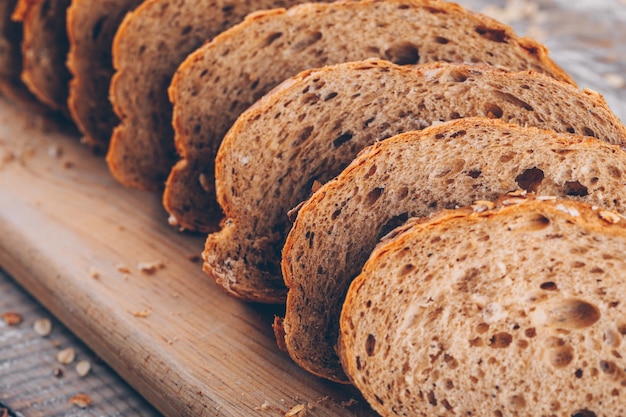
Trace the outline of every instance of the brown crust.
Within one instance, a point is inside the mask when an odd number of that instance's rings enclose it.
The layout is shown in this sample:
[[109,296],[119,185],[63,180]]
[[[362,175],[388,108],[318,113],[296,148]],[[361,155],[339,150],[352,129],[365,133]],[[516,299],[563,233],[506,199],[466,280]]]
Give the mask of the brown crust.
[[68,86],[70,75],[65,63],[66,54],[69,48],[65,22],[65,14],[71,0],[53,0],[49,1],[37,0],[19,0],[12,18],[23,23],[23,41],[22,45],[23,63],[23,69],[21,79],[31,92],[43,103],[53,109],[68,114],[67,106]]
[[94,2],[90,0],[73,0],[67,12],[67,28],[70,47],[67,60],[67,65],[73,77],[70,83],[68,104],[70,113],[77,126],[83,135],[83,141],[96,150],[106,151],[113,129],[119,120],[114,113],[108,97],[110,81],[113,73],[111,50],[114,35],[125,14],[143,0],[117,0],[113,2]]

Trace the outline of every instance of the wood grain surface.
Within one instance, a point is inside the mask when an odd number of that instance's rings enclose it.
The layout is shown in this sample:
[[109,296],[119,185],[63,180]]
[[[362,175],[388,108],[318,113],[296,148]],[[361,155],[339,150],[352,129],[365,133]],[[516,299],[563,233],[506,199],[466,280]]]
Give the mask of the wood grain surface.
[[[205,237],[178,233],[169,226],[158,195],[123,188],[110,177],[103,160],[79,144],[79,137],[44,118],[0,100],[0,265],[149,401],[167,416],[235,416],[268,415],[282,416],[300,406],[313,416],[370,416],[375,415],[352,388],[323,381],[297,368],[276,346],[270,325],[275,311],[268,307],[241,303],[223,294],[202,272],[198,259]],[[508,6],[537,7],[507,18],[504,2],[469,0],[460,2],[480,12],[488,6],[522,33],[529,33],[549,45],[554,59],[575,77],[581,87],[590,87],[604,94],[612,108],[624,120],[626,116],[624,81],[626,70],[626,18],[621,0],[567,2],[559,0],[528,2],[507,1]],[[163,266],[151,274],[140,270],[139,265],[154,263]]]
[[[24,112],[4,101],[0,101],[0,237],[0,264],[47,308],[166,416],[202,416],[283,415],[295,406],[303,405],[320,416],[349,415],[374,415],[352,388],[325,382],[302,371],[278,350],[270,327],[275,311],[267,307],[245,304],[226,296],[204,274],[195,259],[202,249],[204,238],[179,233],[168,225],[157,195],[123,188],[110,177],[103,160],[80,145],[76,136],[64,134],[50,121]],[[163,267],[151,274],[139,270],[141,263],[161,263]]]

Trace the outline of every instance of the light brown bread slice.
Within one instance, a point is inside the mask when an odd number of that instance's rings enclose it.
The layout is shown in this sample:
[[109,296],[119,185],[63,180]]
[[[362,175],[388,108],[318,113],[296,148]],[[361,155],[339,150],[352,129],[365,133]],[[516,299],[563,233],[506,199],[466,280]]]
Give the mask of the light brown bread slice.
[[180,0],[175,2],[168,0],[146,0],[123,20],[113,42],[113,65],[116,70],[110,88],[110,95],[115,113],[121,122],[114,130],[107,156],[108,165],[115,178],[124,185],[149,190],[162,189],[171,167],[177,158],[173,140],[172,117],[172,108],[167,95],[167,88],[176,69],[187,55],[220,32],[242,20],[245,15],[255,10],[292,4],[302,0]]
[[492,200],[512,190],[520,189],[539,194],[571,198],[626,213],[626,154],[620,147],[589,138],[509,124],[497,120],[466,118],[417,132],[405,133],[381,142],[366,149],[336,178],[319,189],[302,207],[285,244],[282,263],[284,278],[289,290],[283,328],[284,343],[291,357],[304,368],[318,375],[337,380],[345,379],[334,349],[337,341],[339,312],[350,281],[356,276],[380,237],[410,217],[424,217],[439,209],[468,205],[477,200]]
[[23,23],[23,39],[22,43],[23,67],[21,78],[32,93],[43,103],[53,109],[67,113],[68,86],[70,75],[65,63],[66,58],[69,47],[66,28],[66,12],[71,0],[19,0],[12,18]]
[[267,302],[283,302],[286,291],[280,272],[280,253],[291,224],[287,212],[309,196],[314,181],[324,183],[340,172],[362,148],[400,132],[424,128],[436,122],[471,116],[499,117],[505,121],[597,136],[609,141],[623,143],[626,137],[626,129],[610,111],[601,97],[591,92],[581,92],[572,86],[533,72],[512,72],[482,65],[432,63],[416,67],[398,66],[384,60],[371,60],[364,62],[347,63],[304,72],[283,84],[242,115],[225,137],[216,159],[217,198],[227,218],[220,232],[209,235],[204,253],[206,272],[231,294],[244,299]]
[[570,78],[548,58],[545,47],[529,39],[516,37],[512,29],[484,16],[472,13],[455,4],[428,0],[365,0],[322,4],[311,3],[284,10],[265,11],[251,15],[241,24],[223,33],[188,57],[178,70],[170,88],[170,96],[174,106],[174,124],[177,148],[183,159],[174,167],[167,183],[164,198],[165,208],[180,227],[193,230],[214,231],[221,217],[214,190],[214,158],[222,138],[238,116],[260,97],[279,83],[303,70],[343,62],[379,57],[401,64],[413,64],[436,61],[455,61],[484,62],[520,70],[533,69],[571,83]]
[[626,288],[626,218],[578,202],[564,201],[530,201],[481,213],[468,209],[449,212],[413,226],[376,248],[361,273],[351,285],[341,316],[341,357],[347,373],[374,409],[382,416],[426,416],[445,415],[482,416],[548,416],[603,417],[626,415],[623,393],[626,382],[626,357],[624,349],[626,330],[626,304],[622,301]]
[[113,72],[111,49],[114,35],[126,13],[140,4],[143,0],[114,0],[108,1],[86,0],[73,0],[67,12],[67,30],[70,44],[67,64],[73,77],[70,83],[68,105],[72,118],[83,135],[83,141],[92,147],[101,151],[106,150],[113,130],[118,122],[108,98],[110,82]]

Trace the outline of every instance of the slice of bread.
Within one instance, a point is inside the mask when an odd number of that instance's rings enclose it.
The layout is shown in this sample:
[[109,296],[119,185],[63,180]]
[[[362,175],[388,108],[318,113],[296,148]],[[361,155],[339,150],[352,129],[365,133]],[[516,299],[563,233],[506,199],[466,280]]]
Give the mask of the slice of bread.
[[12,99],[20,99],[28,95],[27,90],[20,78],[22,67],[21,43],[22,39],[22,24],[12,21],[11,16],[17,2],[17,0],[5,0],[0,5],[0,93]]
[[171,167],[177,159],[173,138],[172,119],[172,108],[167,95],[167,90],[173,74],[185,57],[205,42],[232,25],[241,21],[246,14],[258,9],[281,6],[298,2],[298,0],[181,0],[174,2],[167,0],[146,0],[123,20],[113,42],[113,65],[116,71],[111,82],[110,95],[114,110],[121,122],[114,130],[106,159],[112,174],[122,184],[140,189],[153,190],[162,189]]
[[21,78],[31,92],[43,103],[53,109],[67,114],[68,86],[70,75],[65,63],[66,57],[69,47],[66,28],[66,12],[71,0],[19,0],[13,15],[13,19],[23,23],[23,39],[22,43],[23,65]]
[[102,151],[106,150],[114,127],[119,121],[113,111],[108,98],[110,81],[113,74],[111,50],[113,38],[120,23],[127,12],[140,4],[142,0],[113,0],[109,1],[73,0],[67,12],[67,30],[70,44],[67,64],[73,77],[70,83],[68,105],[72,118],[83,135],[83,141],[93,148]]
[[174,167],[166,185],[164,205],[179,227],[210,232],[216,229],[221,216],[215,197],[214,182],[214,157],[223,137],[239,115],[258,99],[279,83],[303,70],[343,62],[379,57],[401,64],[413,64],[436,61],[460,61],[483,62],[519,70],[532,69],[549,74],[560,80],[573,81],[548,58],[545,47],[529,39],[516,37],[512,29],[484,16],[470,12],[455,4],[429,0],[365,0],[331,3],[311,3],[284,10],[263,11],[250,16],[241,24],[223,33],[188,57],[176,73],[170,88],[170,96],[174,106],[174,126],[176,133],[176,146],[183,159]]
[[373,408],[383,416],[430,416],[450,414],[468,416],[626,416],[626,403],[623,398],[626,381],[626,357],[624,347],[626,331],[626,304],[621,300],[626,291],[626,218],[579,202],[534,200],[477,214],[472,208],[443,213],[423,223],[416,223],[375,249],[361,273],[351,285],[341,315],[341,359],[350,378]]
[[216,177],[217,197],[227,219],[220,232],[209,235],[204,253],[206,272],[231,294],[244,299],[266,302],[284,302],[286,289],[280,275],[280,253],[291,224],[287,212],[309,196],[313,182],[326,182],[340,172],[362,148],[400,132],[425,128],[436,122],[471,116],[489,116],[516,123],[598,136],[604,140],[625,143],[626,130],[599,95],[580,91],[572,86],[534,72],[512,72],[483,65],[433,63],[420,66],[398,66],[383,60],[367,60],[306,71],[286,82],[242,114],[225,137],[216,158]]
[[418,132],[410,132],[396,136],[365,149],[338,177],[320,188],[302,207],[285,244],[282,264],[285,282],[289,288],[285,317],[283,321],[285,344],[291,357],[304,368],[318,375],[337,380],[344,379],[335,350],[337,340],[339,312],[349,284],[358,273],[380,237],[408,218],[426,216],[439,209],[468,205],[477,200],[492,200],[512,190],[520,189],[539,194],[571,198],[626,213],[626,154],[620,147],[589,138],[509,124],[497,120],[468,118],[454,121]]

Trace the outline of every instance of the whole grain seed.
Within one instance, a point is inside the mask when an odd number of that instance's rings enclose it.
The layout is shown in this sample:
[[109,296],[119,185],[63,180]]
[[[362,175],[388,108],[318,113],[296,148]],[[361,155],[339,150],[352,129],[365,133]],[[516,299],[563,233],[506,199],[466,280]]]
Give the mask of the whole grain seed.
[[44,337],[50,335],[52,328],[52,324],[50,320],[46,318],[40,318],[35,321],[33,325],[34,332],[39,336]]
[[75,351],[74,349],[70,347],[59,351],[56,356],[56,361],[64,365],[68,365],[72,363],[75,359]]

